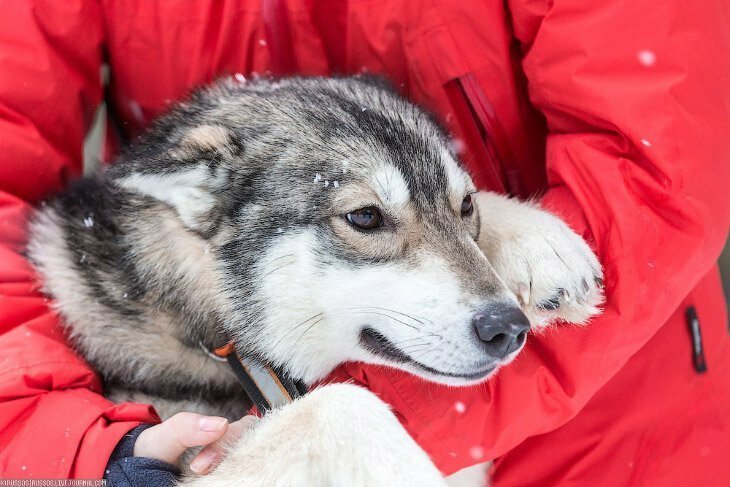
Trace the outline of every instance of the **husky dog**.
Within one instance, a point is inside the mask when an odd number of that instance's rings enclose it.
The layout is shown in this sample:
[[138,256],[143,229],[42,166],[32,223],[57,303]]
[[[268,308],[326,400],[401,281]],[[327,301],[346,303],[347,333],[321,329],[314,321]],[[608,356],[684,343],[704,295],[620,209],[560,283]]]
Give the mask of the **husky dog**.
[[[165,115],[102,175],[82,180],[39,211],[31,225],[29,253],[66,323],[71,342],[102,376],[110,399],[150,402],[164,418],[182,410],[239,418],[250,405],[227,365],[205,353],[231,341],[240,353],[282,369],[291,377],[312,386],[345,360],[381,364],[453,386],[483,381],[520,352],[531,324],[541,327],[557,318],[580,324],[596,313],[602,298],[600,265],[589,247],[560,220],[533,205],[476,190],[445,135],[431,117],[374,78],[300,78],[238,82],[228,79],[200,92]],[[427,457],[404,432],[386,406],[371,393],[351,385],[329,385],[268,415],[261,425],[232,446],[229,456],[210,476],[184,481],[204,485],[438,485],[442,479]]]

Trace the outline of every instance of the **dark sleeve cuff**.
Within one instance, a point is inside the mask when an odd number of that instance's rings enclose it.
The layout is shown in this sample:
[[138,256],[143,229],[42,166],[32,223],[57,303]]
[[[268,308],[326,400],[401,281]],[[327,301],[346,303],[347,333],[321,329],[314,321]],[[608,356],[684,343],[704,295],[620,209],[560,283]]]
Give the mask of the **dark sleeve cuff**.
[[123,437],[117,445],[107,465],[104,477],[110,487],[172,487],[175,483],[180,472],[178,468],[163,461],[144,457],[133,457],[134,445],[140,433],[153,425],[146,424],[134,428]]

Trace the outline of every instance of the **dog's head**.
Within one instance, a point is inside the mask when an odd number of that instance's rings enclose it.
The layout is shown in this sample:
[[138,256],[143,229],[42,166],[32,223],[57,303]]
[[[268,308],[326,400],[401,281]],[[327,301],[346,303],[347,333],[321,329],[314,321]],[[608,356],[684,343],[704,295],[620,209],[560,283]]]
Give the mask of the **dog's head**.
[[220,294],[220,324],[241,350],[257,355],[306,381],[318,380],[342,362],[352,360],[393,366],[436,381],[455,384],[481,380],[517,355],[530,325],[474,240],[489,228],[480,228],[473,183],[449,147],[448,138],[426,114],[371,78],[343,79],[292,79],[273,82],[263,80],[245,84],[226,82],[200,94],[162,119],[109,174],[116,184],[173,208],[214,277],[212,287],[191,292]]

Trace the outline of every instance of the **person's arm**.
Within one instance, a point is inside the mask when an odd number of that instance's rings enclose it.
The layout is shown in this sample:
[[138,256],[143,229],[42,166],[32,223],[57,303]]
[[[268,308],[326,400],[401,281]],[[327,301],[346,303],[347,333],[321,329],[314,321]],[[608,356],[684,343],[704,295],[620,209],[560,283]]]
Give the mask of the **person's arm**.
[[510,1],[515,33],[522,46],[531,102],[545,114],[549,129],[546,158],[549,188],[541,203],[565,219],[593,245],[605,269],[606,302],[603,313],[584,328],[565,325],[531,338],[521,356],[486,385],[466,389],[435,386],[392,374],[388,377],[372,368],[348,364],[348,371],[392,404],[405,424],[444,472],[453,472],[465,466],[499,456],[529,437],[550,431],[566,423],[656,333],[687,294],[714,265],[727,236],[730,213],[730,37],[728,8],[724,2],[561,0],[538,2]]
[[93,114],[102,97],[100,70],[102,58],[103,20],[98,1],[35,2],[19,0],[0,1],[0,165],[0,478],[32,477],[37,478],[79,477],[101,478],[108,459],[121,437],[142,422],[158,422],[157,416],[147,405],[113,404],[101,396],[101,384],[89,367],[69,348],[58,318],[40,292],[37,277],[23,256],[26,219],[31,205],[63,187],[68,179],[81,174],[82,143]]

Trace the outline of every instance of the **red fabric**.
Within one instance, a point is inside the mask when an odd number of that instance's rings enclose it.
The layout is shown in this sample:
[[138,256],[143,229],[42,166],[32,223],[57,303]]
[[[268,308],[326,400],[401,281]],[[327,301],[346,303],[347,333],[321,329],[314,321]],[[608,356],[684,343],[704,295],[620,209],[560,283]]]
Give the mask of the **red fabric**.
[[[531,339],[523,354],[488,384],[470,388],[445,388],[380,368],[347,363],[333,377],[353,377],[390,401],[406,427],[446,473],[480,460],[501,456],[494,469],[496,485],[556,484],[715,485],[730,476],[729,447],[730,385],[727,321],[718,281],[712,268],[729,230],[730,125],[728,5],[723,2],[552,0],[402,2],[395,0],[338,1],[334,11],[312,1],[184,1],[122,0],[49,2],[0,0],[0,323],[0,476],[99,476],[116,441],[139,422],[156,420],[147,406],[113,405],[100,397],[100,382],[66,345],[57,320],[37,290],[35,278],[21,255],[26,208],[80,174],[81,144],[93,110],[102,95],[98,70],[104,55],[111,66],[110,95],[124,135],[133,136],[177,98],[220,75],[235,73],[331,74],[367,71],[386,74],[402,92],[433,110],[466,146],[466,161],[481,187],[504,188],[523,196],[542,194],[543,204],[565,218],[594,245],[606,269],[606,313],[584,328],[564,326]],[[697,307],[705,337],[708,374],[696,375],[691,367],[689,338],[683,316],[686,305]],[[467,404],[464,414],[454,410],[456,400]]]

